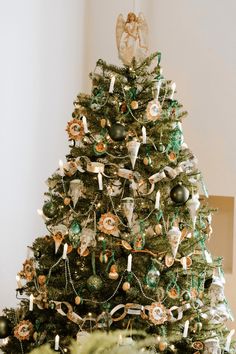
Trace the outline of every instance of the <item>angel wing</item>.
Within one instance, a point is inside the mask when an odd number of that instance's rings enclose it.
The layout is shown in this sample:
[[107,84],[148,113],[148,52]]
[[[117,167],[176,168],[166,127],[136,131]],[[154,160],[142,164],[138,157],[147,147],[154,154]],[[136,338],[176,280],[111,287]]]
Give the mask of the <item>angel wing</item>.
[[139,13],[138,18],[138,22],[139,40],[140,41],[139,44],[140,48],[144,49],[144,50],[148,51],[148,34],[149,30],[148,29],[148,25],[146,20],[143,14],[144,13]]
[[116,28],[116,42],[118,50],[119,50],[121,38],[125,28],[125,21],[122,14],[119,14],[118,19],[117,17]]

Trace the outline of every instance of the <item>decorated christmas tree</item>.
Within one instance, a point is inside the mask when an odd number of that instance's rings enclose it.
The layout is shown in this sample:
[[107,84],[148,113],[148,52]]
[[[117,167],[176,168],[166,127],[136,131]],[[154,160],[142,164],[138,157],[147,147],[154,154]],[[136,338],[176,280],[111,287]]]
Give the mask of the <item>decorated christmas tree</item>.
[[207,247],[207,241],[212,233],[211,222],[213,210],[208,206],[206,189],[194,155],[183,140],[182,122],[186,114],[175,95],[176,84],[164,77],[161,65],[161,53],[148,54],[147,25],[142,14],[129,13],[126,21],[119,15],[116,30],[118,52],[124,66],[110,65],[100,59],[90,77],[92,83],[91,94],[79,94],[74,103],[74,110],[66,128],[70,142],[68,155],[65,160],[59,162],[59,167],[47,181],[48,190],[45,194],[45,203],[39,213],[45,221],[47,236],[36,238],[30,249],[30,253],[17,277],[17,298],[21,300],[18,309],[5,309],[4,316],[0,316],[0,338],[4,339],[3,353],[27,353],[47,342],[55,351],[70,352],[71,339],[76,339],[80,343],[94,331],[112,332],[118,329],[129,329],[129,336],[118,341],[117,345],[132,345],[141,335],[139,331],[145,332],[153,341],[152,345],[147,341],[142,350],[165,353],[236,353],[232,340],[233,332],[227,329],[225,322],[232,318],[224,293],[224,278],[221,258],[213,259]]

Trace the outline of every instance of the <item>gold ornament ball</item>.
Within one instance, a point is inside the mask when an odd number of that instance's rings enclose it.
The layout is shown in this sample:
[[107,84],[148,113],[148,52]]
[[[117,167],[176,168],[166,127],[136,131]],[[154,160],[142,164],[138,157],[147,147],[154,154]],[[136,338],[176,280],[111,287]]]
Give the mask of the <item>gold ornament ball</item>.
[[159,344],[159,350],[162,352],[166,350],[168,345],[167,342],[163,341],[162,340]]
[[68,206],[70,204],[71,200],[69,197],[65,197],[64,200],[64,205]]
[[110,272],[116,273],[117,271],[118,270],[116,265],[114,263],[110,268]]
[[75,304],[78,305],[81,303],[81,297],[80,296],[76,296],[75,299]]
[[106,124],[106,120],[107,119],[103,118],[100,120],[100,124],[102,128],[105,128]]
[[124,282],[122,286],[122,288],[124,291],[128,291],[130,288],[130,283],[128,282]]
[[45,284],[46,282],[46,276],[44,275],[39,275],[38,278],[38,282],[40,286],[41,284],[41,286]]
[[139,106],[138,101],[132,101],[130,105],[132,110],[134,110],[138,109]]
[[161,235],[162,233],[162,225],[161,224],[157,224],[154,229],[155,229],[155,233],[158,235]]
[[99,256],[99,259],[101,263],[107,263],[108,261],[108,257],[106,253],[101,252]]
[[143,159],[143,162],[145,166],[151,165],[151,158],[149,156],[145,156]]
[[120,275],[116,272],[111,272],[111,270],[108,276],[109,276],[109,279],[113,280],[117,280],[119,276]]

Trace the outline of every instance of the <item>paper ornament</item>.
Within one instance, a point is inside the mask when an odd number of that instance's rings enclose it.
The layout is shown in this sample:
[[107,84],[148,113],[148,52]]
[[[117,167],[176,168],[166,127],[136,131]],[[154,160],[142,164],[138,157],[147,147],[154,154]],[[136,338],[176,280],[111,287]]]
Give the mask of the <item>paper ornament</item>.
[[219,340],[217,337],[213,337],[215,338],[210,338],[205,341],[204,342],[204,349],[203,354],[221,354],[222,352],[220,347]]
[[197,194],[193,194],[191,198],[186,202],[186,206],[188,207],[193,224],[193,228],[195,228],[195,225],[197,217],[197,211],[200,205],[199,196],[198,192]]
[[119,236],[118,224],[118,220],[117,216],[113,215],[113,214],[109,212],[105,214],[102,214],[98,224],[98,229],[102,232],[106,234],[115,236]]
[[132,227],[132,220],[134,208],[134,199],[132,197],[122,198],[122,209],[125,216],[128,222],[129,227]]
[[131,162],[133,170],[134,169],[140,146],[140,142],[136,141],[137,140],[133,140],[127,143],[127,145],[128,152]]
[[181,232],[177,226],[173,226],[168,232],[167,235],[169,242],[169,243],[171,247],[172,253],[175,259],[178,249],[181,238]]
[[81,198],[85,197],[83,192],[84,190],[84,182],[79,179],[75,179],[70,182],[69,192],[68,193],[71,197],[74,206],[75,208],[76,202],[77,204],[79,198]]

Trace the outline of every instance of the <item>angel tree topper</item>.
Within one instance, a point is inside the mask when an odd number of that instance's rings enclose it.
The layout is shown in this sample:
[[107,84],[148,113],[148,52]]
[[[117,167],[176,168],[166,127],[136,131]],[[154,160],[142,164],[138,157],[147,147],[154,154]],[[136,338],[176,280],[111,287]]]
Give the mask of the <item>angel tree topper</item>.
[[126,21],[124,19],[122,14],[119,15],[117,19],[116,30],[116,39],[119,57],[125,65],[130,65],[134,57],[139,62],[145,59],[147,55],[148,51],[148,26],[146,20],[141,12],[137,17],[133,12],[129,12]]

